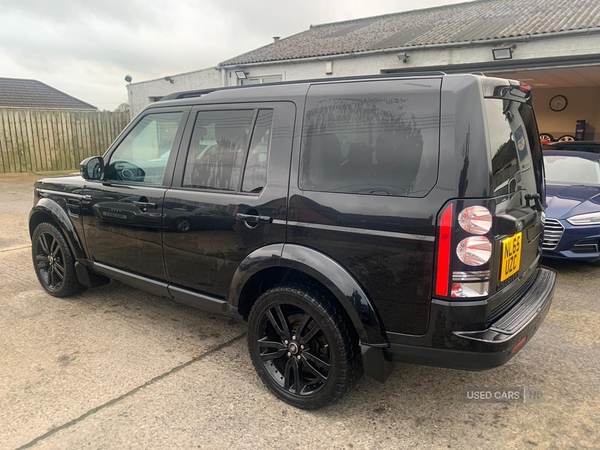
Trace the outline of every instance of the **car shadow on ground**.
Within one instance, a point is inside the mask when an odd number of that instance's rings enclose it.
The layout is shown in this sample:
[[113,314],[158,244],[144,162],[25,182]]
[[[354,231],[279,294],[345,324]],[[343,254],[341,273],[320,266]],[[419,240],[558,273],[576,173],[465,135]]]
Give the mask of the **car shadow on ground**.
[[600,262],[591,263],[591,262],[574,260],[550,258],[542,258],[542,264],[551,268],[560,273],[570,274],[573,273],[591,273],[600,270]]

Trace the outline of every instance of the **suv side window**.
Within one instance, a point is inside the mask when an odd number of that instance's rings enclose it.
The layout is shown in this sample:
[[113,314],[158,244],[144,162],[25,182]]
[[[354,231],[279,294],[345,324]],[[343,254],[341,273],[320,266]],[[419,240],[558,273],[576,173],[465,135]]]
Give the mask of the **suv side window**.
[[244,172],[244,177],[242,185],[242,192],[260,193],[266,184],[267,176],[267,166],[271,140],[271,133],[273,117],[273,110],[260,110],[257,117],[254,129]]
[[426,195],[436,183],[439,151],[440,81],[424,79],[417,82],[410,80],[375,81],[316,85],[311,86],[308,93],[304,120],[300,178],[300,188],[304,190],[360,194],[421,197]]
[[235,192],[244,192],[259,193],[266,184],[267,163],[270,144],[273,110],[224,110],[222,111],[200,111],[197,115],[187,157],[183,180],[183,187]]
[[172,147],[183,113],[178,111],[171,113],[161,113],[149,114],[139,121],[111,155],[106,170],[105,180],[111,181],[158,186],[162,185],[166,167]]

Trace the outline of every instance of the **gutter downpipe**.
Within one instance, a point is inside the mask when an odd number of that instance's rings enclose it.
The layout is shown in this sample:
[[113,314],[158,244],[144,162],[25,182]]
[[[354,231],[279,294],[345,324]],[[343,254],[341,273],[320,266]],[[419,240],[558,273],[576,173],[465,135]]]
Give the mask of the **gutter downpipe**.
[[224,67],[220,69],[221,73],[221,85],[222,87],[226,87],[226,75],[227,71]]
[[560,32],[521,36],[483,40],[476,40],[453,43],[431,44],[372,50],[332,55],[327,55],[312,57],[268,61],[249,63],[227,64],[220,64],[217,66],[221,68],[232,67],[242,67],[289,63],[298,63],[310,61],[320,61],[361,56],[365,55],[382,54],[420,50],[424,50],[448,48],[458,48],[479,45],[492,45],[516,42],[526,42],[539,39],[568,37],[572,35],[587,35],[600,33],[600,27],[595,28],[590,28]]

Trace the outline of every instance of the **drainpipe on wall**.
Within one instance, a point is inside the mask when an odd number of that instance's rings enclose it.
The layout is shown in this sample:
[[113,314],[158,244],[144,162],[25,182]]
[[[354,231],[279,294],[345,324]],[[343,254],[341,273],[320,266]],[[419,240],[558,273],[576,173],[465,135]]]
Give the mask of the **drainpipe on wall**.
[[227,81],[226,75],[227,71],[225,68],[221,68],[221,86],[224,87],[226,86],[226,79]]

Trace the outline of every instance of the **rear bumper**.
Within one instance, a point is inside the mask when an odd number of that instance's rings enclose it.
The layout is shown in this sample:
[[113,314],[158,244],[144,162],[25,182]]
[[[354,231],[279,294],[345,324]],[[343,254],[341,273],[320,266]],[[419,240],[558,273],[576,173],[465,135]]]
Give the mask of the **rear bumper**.
[[443,340],[439,340],[439,344],[428,347],[401,343],[390,343],[390,347],[385,349],[385,355],[387,359],[398,362],[404,362],[467,370],[484,370],[502,365],[512,358],[535,334],[549,311],[553,296],[556,282],[556,272],[547,268],[540,268],[535,280],[511,308],[487,328],[473,331],[448,331]]

